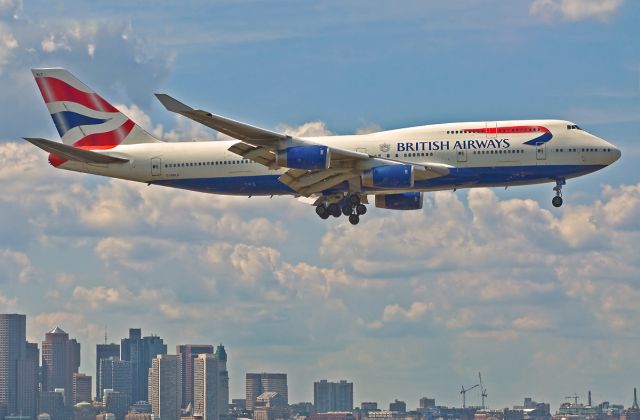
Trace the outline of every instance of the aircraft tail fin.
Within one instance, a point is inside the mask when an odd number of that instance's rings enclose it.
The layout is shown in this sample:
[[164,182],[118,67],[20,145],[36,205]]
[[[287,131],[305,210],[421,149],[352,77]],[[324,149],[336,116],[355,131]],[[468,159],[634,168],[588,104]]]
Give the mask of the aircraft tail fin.
[[121,144],[151,143],[160,141],[147,132],[65,69],[59,68],[39,68],[32,70],[36,82],[62,140],[64,144],[88,150],[99,150],[110,149]]

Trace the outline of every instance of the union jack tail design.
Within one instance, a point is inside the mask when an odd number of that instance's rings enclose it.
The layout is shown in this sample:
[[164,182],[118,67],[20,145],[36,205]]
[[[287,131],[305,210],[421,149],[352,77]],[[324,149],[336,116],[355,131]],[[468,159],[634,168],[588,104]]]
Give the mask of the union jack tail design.
[[32,69],[36,82],[62,140],[64,144],[88,150],[101,150],[110,149],[122,144],[132,144],[156,142],[160,141],[144,130],[65,69],[57,68]]

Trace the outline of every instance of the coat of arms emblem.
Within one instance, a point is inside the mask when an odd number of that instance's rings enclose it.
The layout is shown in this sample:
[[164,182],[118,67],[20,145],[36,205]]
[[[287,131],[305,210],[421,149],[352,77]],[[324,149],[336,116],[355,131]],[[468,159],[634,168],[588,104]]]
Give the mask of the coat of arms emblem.
[[387,143],[384,143],[379,145],[379,148],[381,152],[386,153],[390,151],[390,147],[391,145]]

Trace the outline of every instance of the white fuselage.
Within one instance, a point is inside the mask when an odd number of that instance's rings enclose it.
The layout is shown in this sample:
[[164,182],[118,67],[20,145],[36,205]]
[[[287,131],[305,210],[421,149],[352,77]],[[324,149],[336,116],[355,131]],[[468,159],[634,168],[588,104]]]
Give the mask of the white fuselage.
[[[616,161],[620,156],[620,151],[611,144],[578,128],[572,122],[556,120],[526,120],[438,124],[386,131],[369,134],[304,138],[309,141],[359,152],[396,161],[419,164],[437,163],[451,166],[450,175],[416,182],[409,191],[428,191],[459,188],[532,184],[576,177],[598,170]],[[142,182],[212,193],[238,195],[254,195],[297,194],[277,179],[286,169],[273,170],[228,151],[236,141],[185,142],[121,145],[100,153],[128,159],[127,163],[97,165],[68,161],[59,166],[65,169]],[[363,193],[390,193],[390,190],[363,189]],[[346,189],[346,184],[332,188],[331,192],[339,192]]]

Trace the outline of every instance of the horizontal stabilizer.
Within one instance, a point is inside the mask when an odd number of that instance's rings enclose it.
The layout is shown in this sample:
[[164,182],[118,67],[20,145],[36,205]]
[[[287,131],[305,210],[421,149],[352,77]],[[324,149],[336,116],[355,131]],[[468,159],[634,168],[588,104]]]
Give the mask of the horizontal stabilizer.
[[88,163],[104,164],[113,163],[124,163],[128,162],[128,159],[120,158],[82,149],[56,142],[40,138],[23,138],[27,141],[40,148],[61,158]]

